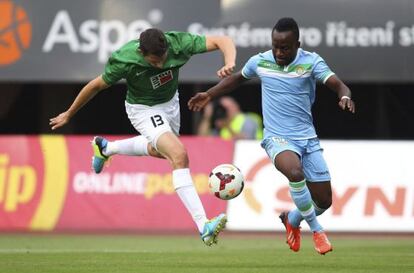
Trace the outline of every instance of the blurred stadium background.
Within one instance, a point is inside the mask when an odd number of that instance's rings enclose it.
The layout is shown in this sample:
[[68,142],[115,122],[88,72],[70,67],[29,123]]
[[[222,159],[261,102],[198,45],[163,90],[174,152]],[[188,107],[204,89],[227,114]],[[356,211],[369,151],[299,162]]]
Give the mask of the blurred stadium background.
[[[414,151],[414,68],[414,2],[406,0],[387,1],[383,0],[316,0],[312,1],[234,0],[208,1],[176,0],[127,0],[51,1],[0,0],[0,232],[0,272],[276,272],[414,272],[414,176],[412,172],[412,155]],[[103,135],[112,140],[135,133],[124,111],[125,85],[121,82],[98,95],[64,128],[52,133],[48,126],[49,118],[65,110],[85,83],[102,72],[106,60],[110,53],[148,27],[206,34],[226,34],[234,38],[238,51],[237,71],[253,54],[270,49],[270,32],[279,17],[293,16],[301,26],[302,48],[319,53],[352,91],[358,111],[353,115],[340,111],[334,94],[323,86],[318,86],[313,118],[333,177],[334,205],[320,220],[332,236],[335,251],[325,257],[318,257],[311,247],[309,234],[305,233],[303,252],[293,255],[284,243],[283,226],[276,220],[280,211],[292,208],[284,178],[274,170],[257,141],[225,141],[212,137],[198,137],[194,134],[201,115],[189,111],[186,106],[188,99],[197,92],[205,90],[217,82],[215,71],[223,63],[219,53],[212,53],[196,56],[181,70],[180,93],[183,140],[189,152],[193,177],[209,217],[225,210],[229,217],[228,228],[216,248],[206,249],[199,240],[192,222],[172,190],[170,168],[166,162],[157,159],[117,157],[102,175],[94,175],[90,169],[91,150],[88,143],[94,135]],[[210,170],[219,163],[235,163],[246,175],[246,188],[241,196],[229,202],[222,201],[209,194],[206,183]],[[261,112],[260,84],[256,80],[231,93],[245,111]]]

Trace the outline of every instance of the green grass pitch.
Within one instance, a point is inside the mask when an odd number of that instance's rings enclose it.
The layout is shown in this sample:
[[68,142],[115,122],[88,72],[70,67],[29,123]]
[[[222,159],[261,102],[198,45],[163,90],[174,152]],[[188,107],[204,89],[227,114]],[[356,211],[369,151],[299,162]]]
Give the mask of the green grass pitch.
[[234,234],[225,231],[219,239],[219,244],[212,247],[205,247],[197,235],[73,235],[51,234],[12,234],[4,233],[0,235],[0,273],[43,273],[122,272],[142,272],[161,273],[165,272],[218,273],[226,272],[230,273],[279,272],[321,273],[326,272],[332,273],[349,272],[397,273],[414,272],[414,236],[342,236],[331,234],[330,238],[335,250],[322,257],[313,250],[312,240],[309,234],[303,235],[301,252],[295,253],[290,251],[284,241],[284,234]]

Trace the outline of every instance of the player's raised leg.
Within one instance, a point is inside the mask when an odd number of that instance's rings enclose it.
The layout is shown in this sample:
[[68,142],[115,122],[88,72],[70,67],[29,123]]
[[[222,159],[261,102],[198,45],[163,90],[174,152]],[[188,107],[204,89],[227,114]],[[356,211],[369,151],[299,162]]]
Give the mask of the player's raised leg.
[[217,242],[217,237],[221,231],[225,226],[227,219],[225,215],[221,214],[215,218],[208,220],[200,199],[195,189],[188,166],[189,166],[189,162],[187,153],[183,145],[175,134],[171,132],[164,132],[157,140],[157,149],[163,156],[169,160],[174,170],[172,175],[173,183],[175,189],[182,202],[189,212],[197,226],[204,243],[209,246]]
[[92,141],[92,146],[94,155],[92,161],[92,168],[96,173],[100,173],[111,156],[118,154],[120,155],[137,156],[147,156],[162,157],[148,142],[148,141],[144,136],[140,135],[135,137],[119,140],[113,141],[109,141],[103,137],[99,136],[94,137]]

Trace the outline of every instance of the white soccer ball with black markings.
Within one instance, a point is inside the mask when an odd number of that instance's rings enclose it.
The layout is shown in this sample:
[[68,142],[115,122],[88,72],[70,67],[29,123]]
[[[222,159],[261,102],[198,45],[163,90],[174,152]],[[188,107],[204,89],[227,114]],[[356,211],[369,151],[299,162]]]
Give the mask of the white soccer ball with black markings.
[[210,191],[217,197],[224,200],[229,200],[234,198],[238,196],[242,191],[244,187],[244,178],[240,170],[235,166],[231,164],[221,164],[214,168],[211,172],[209,176],[208,183]]

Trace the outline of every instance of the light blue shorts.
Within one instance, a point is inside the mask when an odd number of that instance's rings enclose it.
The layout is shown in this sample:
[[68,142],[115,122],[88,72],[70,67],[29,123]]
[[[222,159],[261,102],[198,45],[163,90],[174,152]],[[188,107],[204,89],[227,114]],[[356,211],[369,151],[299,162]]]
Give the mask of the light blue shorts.
[[279,153],[288,150],[292,151],[298,154],[301,160],[304,174],[305,177],[308,182],[321,182],[330,181],[331,179],[328,167],[323,157],[323,150],[320,145],[319,139],[315,138],[303,140],[293,140],[282,137],[272,137],[264,139],[261,143],[261,145],[271,159],[274,164],[275,158]]

